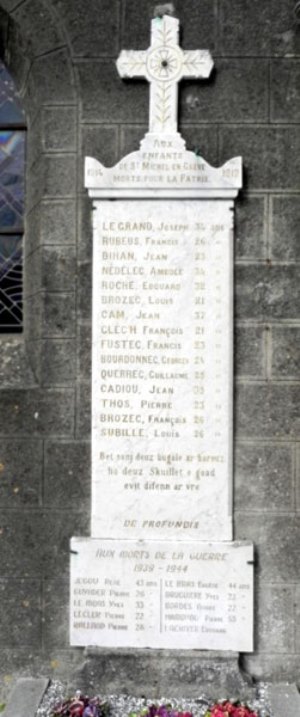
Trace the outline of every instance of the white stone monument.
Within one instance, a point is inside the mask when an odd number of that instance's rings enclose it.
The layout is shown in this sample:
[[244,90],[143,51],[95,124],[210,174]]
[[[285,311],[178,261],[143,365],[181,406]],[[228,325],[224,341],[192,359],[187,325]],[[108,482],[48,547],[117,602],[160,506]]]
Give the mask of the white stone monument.
[[93,201],[93,357],[92,380],[92,537],[72,539],[71,578],[71,645],[85,645],[170,648],[178,646],[178,634],[182,648],[252,651],[253,615],[253,545],[232,541],[232,530],[233,252],[233,201],[241,185],[241,158],[234,158],[218,169],[212,168],[204,160],[188,150],[177,129],[177,85],[182,77],[205,78],[214,66],[209,51],[182,51],[178,44],[179,21],[167,16],[152,20],[151,47],[144,52],[123,51],[116,64],[121,77],[144,77],[150,82],[150,109],[149,130],[138,151],[130,154],[111,169],[92,158],[86,158],[86,186]]

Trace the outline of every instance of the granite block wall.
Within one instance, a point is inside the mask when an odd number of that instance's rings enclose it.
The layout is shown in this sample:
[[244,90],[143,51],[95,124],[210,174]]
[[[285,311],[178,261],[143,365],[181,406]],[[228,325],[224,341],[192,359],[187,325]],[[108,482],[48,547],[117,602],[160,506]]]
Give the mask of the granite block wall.
[[[136,148],[147,127],[148,86],[143,82],[122,83],[113,64],[121,48],[140,49],[149,45],[150,20],[158,11],[153,0],[0,0],[1,53],[22,95],[28,123],[25,261],[25,329],[22,338],[0,337],[0,551],[1,571],[0,632],[3,641],[0,657],[1,688],[5,693],[17,673],[42,672],[68,681],[84,660],[81,650],[68,647],[68,604],[69,536],[89,534],[90,464],[90,365],[92,240],[91,231],[91,208],[83,186],[83,157],[88,153],[109,165]],[[215,166],[240,153],[244,162],[244,188],[236,204],[235,359],[236,387],[235,418],[235,537],[253,539],[256,547],[256,620],[255,653],[242,658],[243,667],[256,679],[300,681],[299,591],[300,465],[300,307],[299,303],[300,149],[300,29],[294,14],[295,0],[175,0],[167,5],[181,21],[183,48],[210,48],[216,69],[206,82],[183,82],[180,92],[180,128],[189,149],[195,149]]]

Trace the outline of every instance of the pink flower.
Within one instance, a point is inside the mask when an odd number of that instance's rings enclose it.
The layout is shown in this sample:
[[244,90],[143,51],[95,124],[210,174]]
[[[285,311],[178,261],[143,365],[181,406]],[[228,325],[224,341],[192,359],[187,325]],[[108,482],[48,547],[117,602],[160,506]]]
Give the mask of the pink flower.
[[249,717],[249,712],[248,708],[243,706],[238,706],[240,707],[236,707],[234,713],[233,712],[233,717]]

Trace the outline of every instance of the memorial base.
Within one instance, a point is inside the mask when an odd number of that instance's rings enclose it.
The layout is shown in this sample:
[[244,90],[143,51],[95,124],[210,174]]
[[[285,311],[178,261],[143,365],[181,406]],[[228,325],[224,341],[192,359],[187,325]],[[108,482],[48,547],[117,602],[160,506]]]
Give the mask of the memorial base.
[[171,541],[116,540],[97,538],[71,538],[70,641],[73,646],[89,646],[130,648],[177,649],[180,644],[180,650],[219,650],[239,652],[253,651],[253,545],[245,541],[232,542],[181,541],[175,544]]
[[101,691],[102,694],[126,694],[138,697],[145,696],[150,699],[165,698],[173,699],[180,698],[196,698],[204,694],[213,700],[224,697],[235,697],[246,701],[254,697],[251,678],[239,668],[239,654],[226,652],[166,650],[86,648],[84,662],[74,677],[74,683],[69,688],[82,689],[84,693],[92,694]]

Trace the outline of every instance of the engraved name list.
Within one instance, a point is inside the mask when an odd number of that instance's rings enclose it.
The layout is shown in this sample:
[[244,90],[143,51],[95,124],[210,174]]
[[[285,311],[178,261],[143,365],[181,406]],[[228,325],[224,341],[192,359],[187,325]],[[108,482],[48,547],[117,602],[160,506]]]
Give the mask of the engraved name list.
[[[168,534],[201,539],[216,537],[213,517],[218,518],[219,539],[231,539],[230,507],[231,444],[231,400],[226,383],[232,371],[232,333],[221,328],[231,324],[232,304],[229,277],[232,264],[232,212],[216,201],[213,214],[209,203],[203,201],[200,208],[193,200],[175,201],[121,201],[117,204],[103,201],[95,213],[94,228],[96,235],[94,261],[93,420],[93,534],[113,535],[115,530],[123,537],[164,537]],[[205,521],[198,520],[204,514]]]

